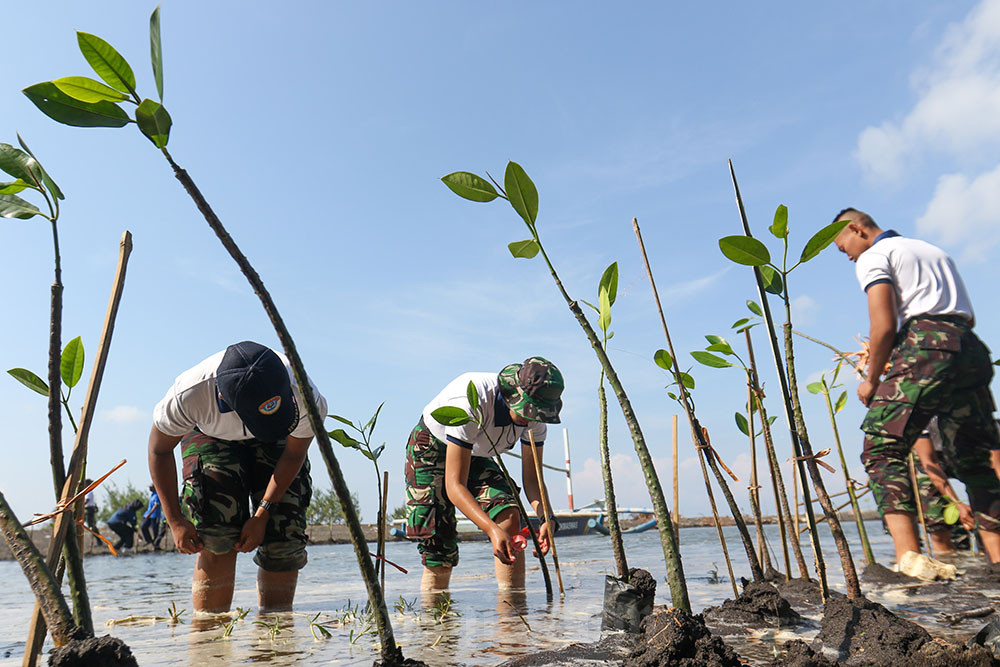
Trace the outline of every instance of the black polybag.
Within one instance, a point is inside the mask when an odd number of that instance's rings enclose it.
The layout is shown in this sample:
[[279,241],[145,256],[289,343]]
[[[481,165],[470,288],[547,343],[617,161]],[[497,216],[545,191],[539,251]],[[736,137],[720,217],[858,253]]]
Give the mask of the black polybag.
[[1000,617],[993,619],[988,623],[974,636],[968,642],[969,646],[976,644],[983,646],[987,649],[996,657],[1000,657]]
[[654,594],[640,589],[612,575],[606,575],[605,580],[604,603],[601,630],[622,630],[632,633],[640,633],[640,624],[642,619],[652,612]]

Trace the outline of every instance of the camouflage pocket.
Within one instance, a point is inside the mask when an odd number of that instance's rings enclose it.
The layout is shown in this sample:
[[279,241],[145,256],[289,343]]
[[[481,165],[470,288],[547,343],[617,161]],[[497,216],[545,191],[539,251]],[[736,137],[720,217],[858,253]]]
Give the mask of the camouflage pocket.
[[877,436],[893,436],[898,438],[902,437],[915,407],[912,402],[900,400],[873,401],[867,413],[861,426],[861,430],[868,435]]
[[188,510],[187,515],[197,527],[198,518],[203,514],[205,497],[203,479],[201,458],[197,454],[184,457],[182,465],[182,475],[183,479],[182,498]]
[[967,328],[949,321],[922,319],[911,324],[908,328],[905,341],[907,345],[924,350],[939,350],[951,352],[959,352],[962,348],[962,338]]

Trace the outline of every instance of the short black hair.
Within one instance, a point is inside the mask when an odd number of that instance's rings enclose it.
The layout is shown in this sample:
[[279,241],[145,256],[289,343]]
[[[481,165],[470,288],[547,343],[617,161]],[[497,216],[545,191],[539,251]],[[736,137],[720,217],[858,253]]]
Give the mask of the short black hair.
[[858,213],[858,222],[867,227],[873,227],[877,226],[874,220],[868,214],[853,207],[846,207],[839,212],[834,218],[832,222],[837,222],[843,219],[843,216],[848,213]]

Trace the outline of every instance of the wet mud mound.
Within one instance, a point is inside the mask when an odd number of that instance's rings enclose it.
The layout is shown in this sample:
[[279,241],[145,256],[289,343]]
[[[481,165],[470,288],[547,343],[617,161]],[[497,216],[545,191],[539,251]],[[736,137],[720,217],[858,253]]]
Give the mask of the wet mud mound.
[[895,664],[913,664],[921,647],[932,640],[926,629],[916,624],[898,617],[881,605],[864,598],[852,601],[839,594],[831,594],[824,611],[821,631],[813,643],[814,650],[823,649],[826,656],[835,659],[837,663],[890,665]]
[[763,627],[785,626],[796,625],[801,622],[801,617],[779,593],[775,586],[766,582],[750,582],[744,588],[742,593],[734,600],[726,599],[721,606],[706,608],[703,613],[706,620],[714,627],[736,628],[748,626]]
[[915,656],[914,663],[926,667],[988,667],[1000,665],[1000,660],[997,660],[989,650],[982,646],[974,644],[970,646],[950,643],[942,639],[935,638],[923,646]]
[[54,649],[50,652],[48,664],[52,667],[139,667],[129,648],[124,642],[117,638],[106,635],[101,637],[93,637],[73,640],[61,647]]
[[817,653],[807,644],[801,640],[797,639],[787,643],[783,647],[785,653],[771,664],[775,667],[835,667],[835,663],[827,659],[821,654]]
[[503,663],[499,667],[532,667],[537,666],[590,667],[606,666],[610,664],[619,664],[635,646],[637,635],[621,632],[614,632],[606,635],[599,641],[594,643],[574,643],[557,650],[542,651],[531,655],[522,656]]
[[885,585],[914,584],[921,583],[919,579],[907,575],[901,572],[895,572],[888,568],[878,563],[872,563],[865,568],[861,576],[861,581],[868,584],[879,585]]
[[822,596],[818,582],[800,578],[795,578],[785,581],[783,576],[770,581],[778,590],[781,596],[796,606],[817,606],[822,604]]
[[701,615],[692,615],[678,608],[660,608],[642,621],[642,633],[634,649],[623,661],[623,667],[658,667],[662,665],[675,665],[681,667],[736,667],[742,664],[736,653],[708,630]]
[[655,596],[657,584],[655,579],[648,571],[637,568],[630,568],[629,573],[629,584],[635,587],[642,597],[652,600]]

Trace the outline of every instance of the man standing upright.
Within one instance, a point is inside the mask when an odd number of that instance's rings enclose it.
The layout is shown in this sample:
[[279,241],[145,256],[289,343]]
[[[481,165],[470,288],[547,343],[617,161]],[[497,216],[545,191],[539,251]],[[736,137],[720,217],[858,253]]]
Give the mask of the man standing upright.
[[859,386],[858,397],[869,409],[861,427],[865,434],[862,461],[894,542],[898,562],[907,551],[919,552],[915,520],[916,509],[906,460],[913,445],[932,417],[937,415],[944,455],[952,463],[955,475],[965,484],[990,562],[1000,562],[1000,482],[990,465],[990,450],[1000,446],[1000,437],[991,417],[995,406],[988,386],[994,372],[987,348],[973,332],[974,314],[967,292],[952,259],[942,250],[930,244],[880,229],[869,215],[850,207],[840,212],[835,219],[849,221],[834,242],[855,263],[858,282],[867,295],[870,323],[870,353],[867,377]]
[[[258,600],[262,611],[290,610],[294,597],[298,572],[306,563],[305,512],[312,495],[307,450],[314,435],[287,359],[259,343],[245,341],[228,347],[181,374],[155,409],[148,447],[150,472],[179,552],[198,554],[193,579],[193,599],[195,611],[224,612],[231,607],[237,553],[256,550]],[[178,494],[174,448],[182,445],[184,487],[183,498],[191,518],[182,515]],[[326,413],[326,402],[313,383],[309,383],[321,415]]]

